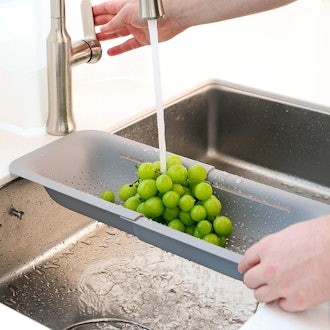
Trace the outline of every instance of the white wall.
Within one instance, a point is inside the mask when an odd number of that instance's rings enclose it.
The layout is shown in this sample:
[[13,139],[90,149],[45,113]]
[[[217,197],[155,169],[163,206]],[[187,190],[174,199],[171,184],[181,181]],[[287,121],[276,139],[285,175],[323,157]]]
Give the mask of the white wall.
[[[166,82],[175,81],[188,86],[192,76],[220,78],[265,90],[330,106],[330,60],[329,36],[330,32],[330,0],[299,0],[293,4],[268,12],[224,22],[191,28],[175,38],[161,45],[160,50],[163,77]],[[0,129],[8,125],[16,125],[22,128],[38,127],[44,125],[47,109],[46,66],[46,51],[45,44],[49,29],[49,0],[0,0],[0,48],[0,95],[2,102],[0,109]],[[126,77],[149,80],[151,76],[149,51],[147,47],[116,57],[109,58],[105,53],[108,46],[119,41],[112,41],[103,44],[104,55],[97,65],[83,65],[73,69],[73,82],[94,79],[119,79]],[[73,40],[82,38],[82,29],[79,0],[66,0],[67,28]],[[164,90],[165,97],[171,94],[171,83]],[[93,0],[94,4],[103,0]]]

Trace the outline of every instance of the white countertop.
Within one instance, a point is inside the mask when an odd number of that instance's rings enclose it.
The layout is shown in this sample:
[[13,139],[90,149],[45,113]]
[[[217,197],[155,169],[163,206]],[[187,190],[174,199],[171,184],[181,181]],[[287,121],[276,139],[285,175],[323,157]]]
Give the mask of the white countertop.
[[22,330],[20,329],[29,330],[46,330],[50,328],[48,328],[35,321],[20,313],[19,313],[3,304],[0,304],[0,315],[1,329],[6,330],[10,329],[11,330]]
[[[209,80],[221,80],[325,106],[330,110],[330,0],[302,0],[287,7],[270,12],[220,23],[192,28],[170,41],[160,45],[160,54],[164,102]],[[78,130],[91,129],[111,131],[151,111],[155,107],[153,84],[150,48],[142,48],[112,59],[105,55],[99,63],[92,65],[84,65],[73,69],[73,104]],[[28,130],[13,130],[3,126],[0,130],[0,187],[13,179],[9,172],[9,165],[12,160],[52,141],[57,138],[44,133],[44,128]],[[289,329],[289,325],[299,324],[294,329],[303,329],[300,322],[315,325],[322,315],[326,325],[330,324],[330,305],[322,305],[303,314],[291,314],[282,312],[272,305],[263,307],[242,329],[270,329],[268,321],[275,318],[274,324],[284,324],[282,328]],[[328,327],[310,327],[305,329],[328,329]],[[0,303],[0,315],[3,320],[3,307]]]
[[263,305],[259,308],[255,315],[250,318],[239,330],[276,330],[280,329],[291,330],[325,330],[330,328],[330,301],[305,311],[293,313],[285,312],[283,311],[274,303]]

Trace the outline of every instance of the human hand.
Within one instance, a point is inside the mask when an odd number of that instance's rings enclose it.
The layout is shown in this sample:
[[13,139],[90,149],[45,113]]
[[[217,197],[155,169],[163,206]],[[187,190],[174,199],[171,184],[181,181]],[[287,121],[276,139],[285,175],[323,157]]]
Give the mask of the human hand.
[[[276,8],[294,1],[295,0],[249,0],[248,2],[244,0],[209,0],[205,1],[195,0],[182,0],[178,1],[168,0],[162,0],[165,13],[164,17],[158,19],[158,41],[162,42],[170,39],[192,26],[216,22],[234,18]],[[142,46],[150,44],[149,34],[147,22],[139,18],[138,8],[139,6],[139,0],[107,0],[109,1],[93,6],[94,22],[96,26],[102,25],[100,33],[97,34],[98,40],[103,41],[122,37],[131,36],[133,37],[116,46],[112,47],[108,50],[108,55],[117,55]]]
[[267,302],[277,301],[280,308],[287,311],[298,311],[307,309],[325,301],[330,300],[330,215],[295,224],[279,232],[266,237],[248,249],[239,264],[238,269],[244,276],[244,282],[248,288],[253,289],[256,299],[260,302],[269,303]]
[[[112,0],[93,6],[94,22],[96,26],[102,26],[100,32],[96,35],[100,41],[104,41],[121,37],[133,36],[120,44],[109,49],[107,53],[110,55],[116,55],[150,44],[149,31],[147,21],[139,18],[138,9],[138,0]],[[166,16],[158,20],[158,37],[160,42],[168,40],[183,31],[186,28]],[[166,9],[171,12],[171,7]]]

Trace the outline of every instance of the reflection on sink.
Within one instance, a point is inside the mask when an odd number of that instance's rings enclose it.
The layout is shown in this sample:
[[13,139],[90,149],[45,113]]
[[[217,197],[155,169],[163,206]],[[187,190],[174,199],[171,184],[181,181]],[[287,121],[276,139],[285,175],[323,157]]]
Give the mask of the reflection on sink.
[[[74,323],[91,318],[112,317],[134,321],[158,330],[187,329],[238,329],[254,312],[256,305],[253,294],[238,281],[142,242],[133,236],[70,211],[53,203],[41,186],[24,180],[18,180],[0,191],[0,214],[2,214],[0,230],[0,301],[53,329],[62,329]],[[270,98],[216,84],[208,84],[168,104],[165,110],[167,145],[169,151],[213,165],[219,169],[241,176],[315,199],[329,205],[330,181],[328,166],[330,159],[330,116],[318,110],[311,110],[302,105],[284,103]],[[120,130],[116,134],[157,147],[156,115],[152,114]],[[23,220],[19,220],[7,213],[10,205],[24,212]]]

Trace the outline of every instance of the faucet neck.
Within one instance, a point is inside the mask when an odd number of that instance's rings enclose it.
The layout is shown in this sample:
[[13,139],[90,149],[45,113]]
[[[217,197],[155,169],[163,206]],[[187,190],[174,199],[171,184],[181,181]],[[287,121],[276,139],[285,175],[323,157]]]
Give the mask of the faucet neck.
[[139,14],[140,18],[150,20],[154,19],[158,19],[164,15],[164,11],[163,7],[162,0],[139,0]]
[[65,17],[65,0],[51,0],[50,5],[51,14],[51,18],[60,19],[64,19]]
[[82,0],[81,5],[81,10],[83,19],[84,29],[88,34],[84,39],[72,43],[70,37],[66,29],[65,4],[65,0],[50,0],[51,18],[51,27],[47,42],[48,83],[48,92],[49,106],[46,126],[48,134],[59,135],[65,135],[75,130],[75,125],[72,112],[72,66],[84,63],[95,63],[100,59],[102,52],[100,43],[96,37],[92,9],[92,5],[90,0]]

